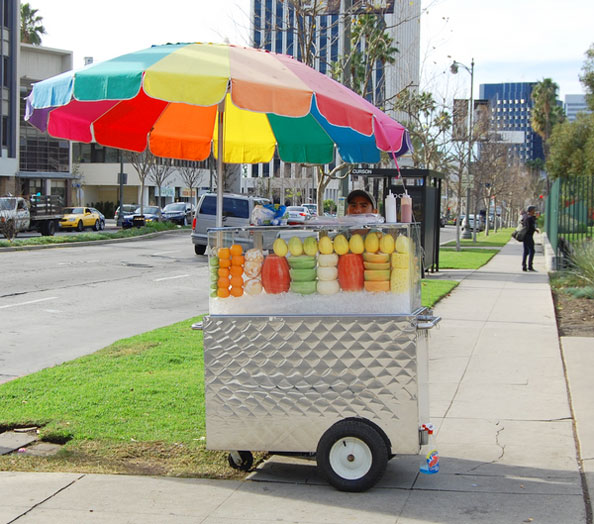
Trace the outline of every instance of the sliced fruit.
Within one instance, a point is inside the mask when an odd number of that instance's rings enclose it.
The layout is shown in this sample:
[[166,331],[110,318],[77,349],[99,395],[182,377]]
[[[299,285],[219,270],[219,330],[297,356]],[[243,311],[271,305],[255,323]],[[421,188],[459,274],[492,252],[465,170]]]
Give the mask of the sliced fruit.
[[303,245],[301,239],[297,237],[291,237],[288,243],[288,249],[292,256],[299,256],[303,254]]
[[379,240],[376,232],[369,232],[365,237],[365,241],[364,245],[365,247],[365,251],[371,253],[376,253],[379,249]]
[[364,277],[365,281],[390,281],[390,270],[364,270]]
[[289,266],[287,260],[284,256],[279,256],[272,254],[266,257],[263,264],[261,272],[261,277],[262,285],[267,293],[272,294],[276,294],[288,291],[290,286],[290,279]]
[[243,294],[243,287],[236,286],[232,286],[230,290],[230,295],[236,297],[242,296]]
[[277,238],[274,242],[273,244],[273,248],[274,254],[275,254],[280,257],[283,257],[287,255],[288,251],[288,247],[285,241],[281,238]]
[[389,234],[383,234],[380,240],[379,247],[380,251],[384,253],[389,254],[393,253],[395,249],[395,241],[393,236]]
[[246,293],[253,296],[257,295],[261,293],[263,288],[260,279],[251,279],[246,281],[244,285],[244,289]]
[[230,283],[232,287],[242,287],[244,283],[243,278],[240,276],[234,276],[230,278]]
[[364,241],[362,235],[358,234],[353,234],[349,241],[349,248],[352,253],[357,254],[362,254],[365,250]]
[[322,254],[318,255],[318,266],[326,267],[330,267],[335,266],[338,264],[338,255],[334,253],[332,254]]
[[364,281],[364,289],[369,292],[385,292],[390,291],[390,281]]
[[313,237],[309,237],[304,240],[303,245],[303,249],[305,254],[309,256],[315,256],[318,252],[318,244],[317,240]]
[[218,255],[219,259],[221,258],[226,259],[230,258],[230,249],[228,248],[220,248],[218,251]]
[[231,256],[235,256],[242,255],[243,253],[243,249],[241,245],[237,244],[232,244],[229,249]]
[[410,255],[407,253],[392,253],[391,258],[391,264],[393,269],[408,269],[409,265],[409,261]]
[[230,296],[230,290],[227,288],[218,288],[217,292],[217,296],[220,298],[226,298]]
[[403,235],[399,235],[396,240],[395,247],[396,251],[400,253],[409,253],[410,251],[410,245],[411,243],[409,238]]
[[241,266],[244,264],[245,260],[243,255],[233,255],[231,259],[231,265],[234,266]]
[[349,252],[349,243],[344,235],[340,234],[334,238],[334,251],[339,255],[343,255]]
[[324,295],[330,295],[334,294],[338,292],[340,288],[337,280],[333,280],[329,281],[317,281],[317,290],[319,294]]
[[229,287],[230,283],[230,279],[227,277],[220,277],[217,282],[218,287],[221,288],[225,288]]
[[385,263],[390,261],[390,255],[383,253],[371,253],[365,252],[364,254],[363,252],[363,257],[364,261],[378,263]]
[[331,266],[327,267],[321,266],[317,268],[317,274],[318,280],[328,281],[332,280],[336,280],[338,276],[338,270],[336,266]]
[[316,279],[316,269],[290,269],[290,275],[291,281],[312,281]]
[[370,270],[389,270],[390,268],[390,264],[389,262],[381,263],[364,261],[364,268]]
[[409,289],[410,277],[410,273],[408,269],[393,269],[391,274],[390,281],[390,288],[393,293],[406,293]]
[[302,255],[297,257],[294,256],[286,258],[291,268],[300,269],[310,269],[315,267],[316,263],[315,256]]
[[331,240],[329,236],[324,236],[319,240],[318,244],[318,248],[321,254],[332,254],[334,250],[332,239]]
[[363,289],[364,277],[364,272],[363,259],[361,254],[348,253],[339,257],[338,266],[338,280],[341,289],[345,291],[357,291]]
[[316,281],[293,281],[290,286],[290,291],[296,293],[305,295],[315,293],[317,289],[317,285]]
[[219,259],[218,256],[214,255],[213,255],[209,257],[209,265],[212,267],[218,267],[219,263]]

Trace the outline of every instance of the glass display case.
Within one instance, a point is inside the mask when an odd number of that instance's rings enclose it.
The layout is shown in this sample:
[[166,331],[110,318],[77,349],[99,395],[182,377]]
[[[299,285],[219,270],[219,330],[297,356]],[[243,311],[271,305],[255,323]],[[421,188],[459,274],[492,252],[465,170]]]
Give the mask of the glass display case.
[[421,308],[421,249],[418,224],[399,223],[365,225],[351,224],[337,223],[284,227],[260,227],[211,229],[208,234],[209,242],[210,296],[209,311],[211,315],[370,315],[411,314]]

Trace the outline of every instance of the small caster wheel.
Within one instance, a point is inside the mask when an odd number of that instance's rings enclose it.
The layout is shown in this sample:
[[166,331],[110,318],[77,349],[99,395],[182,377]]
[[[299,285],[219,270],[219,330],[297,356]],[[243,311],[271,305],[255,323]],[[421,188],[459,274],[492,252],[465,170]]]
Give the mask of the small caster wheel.
[[253,464],[253,456],[251,452],[247,451],[234,451],[229,453],[228,458],[228,462],[231,467],[238,470],[243,471],[249,471]]

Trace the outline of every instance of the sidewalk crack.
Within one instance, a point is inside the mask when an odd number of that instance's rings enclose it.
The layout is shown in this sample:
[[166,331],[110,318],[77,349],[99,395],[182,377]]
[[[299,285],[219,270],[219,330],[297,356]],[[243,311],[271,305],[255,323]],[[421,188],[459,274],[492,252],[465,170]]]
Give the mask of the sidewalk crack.
[[55,497],[58,494],[67,489],[86,476],[87,475],[83,474],[76,478],[47,497],[32,506],[27,510],[13,519],[7,522],[6,524],[11,524],[19,520],[41,505]]

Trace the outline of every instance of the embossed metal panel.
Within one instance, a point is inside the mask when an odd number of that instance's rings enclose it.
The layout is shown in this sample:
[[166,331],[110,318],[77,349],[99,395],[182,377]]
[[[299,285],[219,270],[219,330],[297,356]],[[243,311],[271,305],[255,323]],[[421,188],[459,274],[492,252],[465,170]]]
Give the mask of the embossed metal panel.
[[320,436],[335,422],[350,417],[364,417],[380,426],[391,441],[393,453],[418,453],[419,391],[417,376],[416,318],[413,314],[387,316],[210,316],[204,320],[205,378],[207,444],[208,449],[315,452]]

